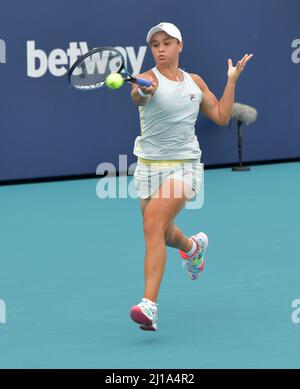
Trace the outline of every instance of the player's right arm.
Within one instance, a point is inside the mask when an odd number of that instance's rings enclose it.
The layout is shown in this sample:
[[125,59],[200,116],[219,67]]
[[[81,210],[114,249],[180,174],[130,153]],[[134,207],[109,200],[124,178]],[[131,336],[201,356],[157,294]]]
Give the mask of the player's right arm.
[[[136,85],[138,84],[131,83],[132,88],[131,92],[131,96],[134,103],[139,106],[143,106],[147,104],[147,103],[155,92],[157,87],[157,81],[150,72],[146,72],[138,75],[135,75],[136,78],[142,78],[151,81],[152,85],[149,87],[143,87]],[[147,95],[149,96],[142,96],[139,92],[139,90],[143,93]]]

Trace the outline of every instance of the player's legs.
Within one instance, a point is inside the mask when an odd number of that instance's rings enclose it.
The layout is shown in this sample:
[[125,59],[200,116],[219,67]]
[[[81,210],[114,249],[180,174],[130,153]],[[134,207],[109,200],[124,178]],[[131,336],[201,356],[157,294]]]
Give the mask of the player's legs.
[[[182,186],[182,182],[175,180],[168,180],[160,186],[158,196],[153,196],[146,205],[143,214],[144,230],[144,234],[146,246],[145,265],[145,290],[144,297],[156,303],[158,293],[166,262],[166,233],[169,228],[172,233],[173,239],[178,239],[181,243],[181,247],[185,250],[189,250],[189,242],[187,238],[182,235],[174,228],[170,226],[174,218],[183,207],[186,200],[184,196],[178,197],[176,196],[178,185]],[[166,184],[170,190],[168,196],[164,197],[163,195]],[[183,245],[180,239],[183,239]]]
[[[160,186],[159,195],[149,199],[141,200],[141,208],[143,216],[144,226],[144,233],[146,245],[145,268],[145,291],[144,297],[139,304],[132,307],[130,313],[132,320],[139,324],[141,329],[147,331],[157,331],[157,322],[158,313],[156,301],[166,262],[166,243],[172,247],[176,247],[185,252],[194,250],[195,242],[185,236],[173,222],[175,217],[184,205],[186,200],[184,196],[178,197],[178,192],[175,188],[182,187],[182,182],[173,179]],[[161,195],[167,185],[170,189],[170,195],[165,198]]]
[[[182,233],[182,231],[171,221],[168,226],[165,232],[165,241],[167,246],[169,247],[176,248],[185,252],[189,251],[192,247],[192,243],[190,239]],[[149,199],[140,199],[142,215],[144,215],[144,212],[151,199],[152,198],[147,198]]]

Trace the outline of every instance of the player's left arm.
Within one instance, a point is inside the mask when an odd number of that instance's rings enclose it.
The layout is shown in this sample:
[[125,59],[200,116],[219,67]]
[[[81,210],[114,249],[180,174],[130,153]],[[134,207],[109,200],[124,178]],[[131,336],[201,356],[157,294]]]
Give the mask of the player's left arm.
[[219,125],[227,125],[231,117],[232,109],[235,97],[235,90],[236,82],[246,65],[253,55],[253,54],[250,55],[246,54],[242,60],[238,61],[236,67],[233,67],[231,59],[228,60],[228,80],[222,97],[219,101],[216,97],[210,90],[207,85],[201,77],[195,74],[191,74],[192,78],[199,87],[203,93],[203,99],[200,106],[200,111],[207,117],[214,122]]

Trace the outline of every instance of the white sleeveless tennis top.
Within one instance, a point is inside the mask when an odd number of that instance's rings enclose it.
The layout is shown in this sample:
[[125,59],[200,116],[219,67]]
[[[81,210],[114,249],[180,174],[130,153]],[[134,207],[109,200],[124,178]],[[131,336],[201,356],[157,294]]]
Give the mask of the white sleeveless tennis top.
[[199,111],[199,106],[203,98],[203,94],[201,90],[193,80],[190,75],[180,69],[184,76],[184,80],[180,82],[170,80],[161,74],[155,66],[152,70],[155,74],[158,80],[158,87],[155,93],[149,102],[144,106],[139,107],[141,134],[135,140],[133,153],[137,156],[141,158],[153,160],[168,160],[201,159],[201,152],[195,130],[195,124]]

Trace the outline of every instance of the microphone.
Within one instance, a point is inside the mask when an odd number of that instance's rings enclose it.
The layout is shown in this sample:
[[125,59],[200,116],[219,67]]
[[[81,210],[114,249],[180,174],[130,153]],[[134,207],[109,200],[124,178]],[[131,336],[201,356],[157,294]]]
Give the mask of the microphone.
[[256,109],[248,105],[243,104],[239,103],[234,103],[233,105],[231,117],[237,119],[238,142],[239,165],[231,169],[234,171],[248,171],[251,169],[247,166],[243,166],[242,161],[242,124],[247,125],[252,123],[256,120],[258,113]]
[[256,109],[248,105],[243,104],[239,103],[234,103],[233,106],[232,110],[232,114],[231,116],[246,125],[250,124],[256,120],[258,113]]

